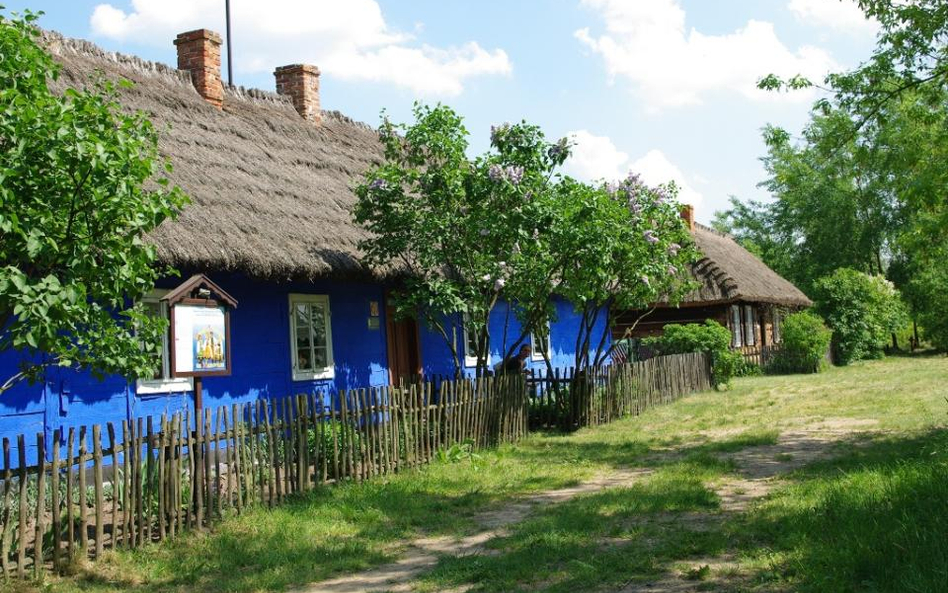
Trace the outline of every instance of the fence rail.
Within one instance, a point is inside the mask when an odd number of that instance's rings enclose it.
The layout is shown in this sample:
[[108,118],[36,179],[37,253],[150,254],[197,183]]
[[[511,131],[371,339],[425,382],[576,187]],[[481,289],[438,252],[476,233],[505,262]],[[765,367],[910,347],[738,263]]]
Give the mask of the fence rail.
[[708,360],[703,354],[670,356],[579,374],[567,371],[543,377],[505,376],[348,391],[329,397],[311,394],[203,410],[198,417],[188,413],[77,428],[53,435],[51,451],[47,451],[43,433],[36,434],[37,464],[26,464],[27,436],[2,439],[2,499],[0,509],[0,569],[5,576],[39,576],[47,569],[58,570],[74,557],[99,558],[108,547],[138,547],[150,542],[172,538],[186,530],[206,528],[226,514],[241,513],[250,506],[280,504],[286,497],[343,479],[362,480],[429,463],[439,450],[463,443],[480,448],[518,440],[531,428],[574,428],[604,423],[710,386]]

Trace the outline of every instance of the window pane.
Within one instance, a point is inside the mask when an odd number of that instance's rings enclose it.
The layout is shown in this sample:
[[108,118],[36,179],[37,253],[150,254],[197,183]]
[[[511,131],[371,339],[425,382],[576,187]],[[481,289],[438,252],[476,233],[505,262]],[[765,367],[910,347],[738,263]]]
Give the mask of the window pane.
[[308,348],[297,348],[297,369],[307,371],[313,370],[313,362],[312,349]]
[[297,303],[294,308],[295,312],[295,322],[297,328],[308,328],[310,325],[310,306],[304,303]]
[[313,366],[314,370],[324,369],[328,367],[328,361],[327,350],[324,348],[317,348],[312,352],[314,353]]
[[731,306],[731,320],[732,342],[732,347],[739,347],[743,345],[742,334],[741,314],[740,309],[737,305]]
[[312,346],[309,334],[305,333],[297,332],[296,341],[296,345],[298,349],[308,349]]

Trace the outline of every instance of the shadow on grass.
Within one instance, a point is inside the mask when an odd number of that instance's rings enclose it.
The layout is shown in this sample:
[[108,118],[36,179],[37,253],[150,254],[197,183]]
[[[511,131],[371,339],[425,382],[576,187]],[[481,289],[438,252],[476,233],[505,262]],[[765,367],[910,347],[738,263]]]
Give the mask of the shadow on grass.
[[553,473],[542,475],[517,474],[506,478],[501,474],[483,480],[484,470],[474,470],[468,462],[411,472],[388,479],[325,488],[294,498],[273,509],[253,509],[221,522],[212,533],[196,534],[139,551],[120,552],[62,584],[69,590],[162,592],[167,591],[249,591],[276,590],[317,581],[339,574],[363,570],[396,559],[401,544],[422,532],[434,535],[461,535],[472,528],[471,516],[505,495],[504,488],[516,491],[558,488],[574,484],[576,480]]
[[[458,557],[443,557],[436,568],[422,579],[420,590],[438,591],[463,586],[479,592],[510,591],[574,591],[612,586],[654,576],[668,560],[717,553],[725,548],[727,541],[716,523],[703,520],[697,513],[717,510],[720,499],[704,485],[716,473],[702,465],[684,461],[663,468],[638,483],[578,497],[540,511],[530,518],[512,527],[512,534],[490,541],[487,554]],[[689,528],[672,527],[677,518]],[[681,515],[692,513],[695,520],[691,523]]]
[[948,591],[948,430],[938,429],[910,437],[880,439],[854,448],[840,457],[810,465],[792,475],[796,483],[779,491],[737,523],[730,525],[731,537],[738,542],[742,553],[759,567],[757,579],[783,581],[800,591],[882,591],[915,592]]

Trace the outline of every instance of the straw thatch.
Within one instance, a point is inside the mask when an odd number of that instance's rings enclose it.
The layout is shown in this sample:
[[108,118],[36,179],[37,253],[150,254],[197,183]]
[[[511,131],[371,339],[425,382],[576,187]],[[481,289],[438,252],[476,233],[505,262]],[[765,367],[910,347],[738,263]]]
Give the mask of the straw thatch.
[[285,97],[257,90],[225,89],[223,112],[207,104],[194,89],[189,74],[167,66],[103,50],[86,41],[65,38],[55,33],[44,33],[45,42],[64,70],[53,89],[87,86],[98,71],[109,80],[127,79],[135,83],[131,89],[120,91],[119,100],[126,108],[145,111],[160,133],[160,151],[175,167],[171,177],[193,200],[177,220],[164,222],[150,237],[162,261],[180,268],[204,271],[241,271],[255,277],[274,279],[310,279],[331,274],[362,277],[380,277],[360,264],[358,243],[367,233],[353,222],[350,212],[356,198],[351,188],[368,166],[381,161],[381,148],[376,131],[334,112],[324,112],[321,128],[303,120]]
[[768,267],[759,259],[737,243],[732,237],[696,223],[694,235],[696,246],[703,256],[692,268],[692,274],[700,286],[682,300],[682,305],[690,305],[733,302],[737,301],[766,303],[791,307],[807,307],[812,305],[810,299],[795,286]]

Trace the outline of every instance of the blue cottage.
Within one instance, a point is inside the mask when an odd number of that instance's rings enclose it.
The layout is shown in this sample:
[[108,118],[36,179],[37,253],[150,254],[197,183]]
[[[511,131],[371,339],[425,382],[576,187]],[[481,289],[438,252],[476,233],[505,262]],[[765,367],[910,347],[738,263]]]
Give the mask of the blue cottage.
[[[161,152],[174,164],[171,177],[193,200],[176,221],[167,221],[150,236],[162,261],[181,271],[181,278],[167,278],[145,301],[158,316],[169,314],[161,297],[193,273],[204,273],[240,302],[231,315],[232,375],[204,380],[203,405],[213,407],[304,392],[325,391],[386,385],[405,375],[453,373],[453,361],[441,336],[411,321],[394,321],[385,303],[391,279],[360,264],[358,245],[365,233],[349,215],[356,198],[350,187],[366,168],[381,161],[382,153],[376,131],[339,113],[319,109],[319,71],[315,67],[296,65],[276,69],[277,93],[222,86],[220,79],[220,36],[202,29],[177,36],[178,68],[105,51],[88,42],[45,32],[42,38],[64,70],[53,86],[58,90],[89,85],[94,73],[135,83],[118,96],[124,106],[147,113],[159,132]],[[85,373],[53,368],[39,385],[20,384],[0,397],[0,437],[45,432],[48,439],[60,428],[178,412],[192,406],[193,380],[170,376],[167,338],[162,373],[150,381],[112,377],[99,381]],[[545,343],[536,342],[530,366],[545,367],[537,352],[547,348],[556,367],[571,364],[579,316],[567,301],[556,302],[558,316]],[[492,335],[501,335],[507,314],[502,303],[491,321]],[[12,375],[18,362],[16,354],[0,356],[0,372]],[[458,319],[460,350],[465,351],[463,325]],[[496,344],[491,358],[499,361],[501,344]],[[514,320],[507,335],[520,334]]]

